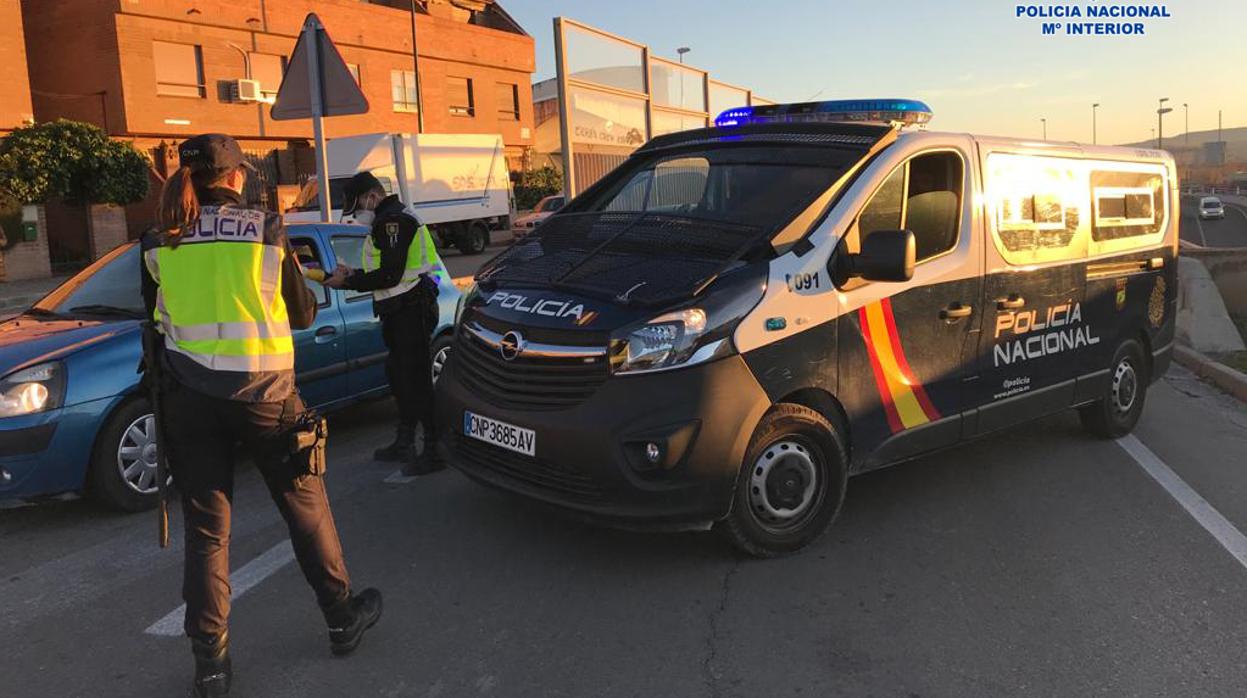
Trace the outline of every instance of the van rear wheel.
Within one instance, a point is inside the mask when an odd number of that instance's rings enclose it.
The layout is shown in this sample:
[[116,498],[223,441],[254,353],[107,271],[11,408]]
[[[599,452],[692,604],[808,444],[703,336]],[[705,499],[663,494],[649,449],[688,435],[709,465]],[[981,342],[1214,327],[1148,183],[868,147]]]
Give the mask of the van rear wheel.
[[457,245],[461,253],[465,255],[474,255],[483,252],[490,242],[490,230],[483,221],[477,220],[464,225],[460,232]]
[[847,482],[847,459],[843,439],[834,426],[818,412],[800,405],[779,404],[767,414],[756,429],[740,473],[731,513],[716,526],[737,549],[756,557],[771,557],[797,551],[812,542],[827,529],[841,509]]
[[1131,432],[1140,418],[1150,378],[1143,348],[1137,340],[1127,340],[1118,349],[1110,366],[1108,383],[1103,396],[1095,402],[1079,408],[1079,414],[1082,424],[1091,434],[1103,438],[1116,438]]

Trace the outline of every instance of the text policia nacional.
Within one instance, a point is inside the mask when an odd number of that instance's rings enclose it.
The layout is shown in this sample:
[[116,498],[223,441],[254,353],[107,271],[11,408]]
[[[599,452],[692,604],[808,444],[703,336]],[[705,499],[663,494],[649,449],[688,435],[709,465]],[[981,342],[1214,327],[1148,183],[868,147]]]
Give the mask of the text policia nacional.
[[1105,2],[1089,2],[1081,4],[1074,3],[1062,4],[1015,4],[1015,17],[1021,19],[1060,20],[1056,21],[1043,21],[1040,28],[1044,35],[1064,34],[1069,35],[1144,35],[1147,29],[1146,20],[1167,19],[1171,17],[1168,6],[1163,4],[1136,4]]

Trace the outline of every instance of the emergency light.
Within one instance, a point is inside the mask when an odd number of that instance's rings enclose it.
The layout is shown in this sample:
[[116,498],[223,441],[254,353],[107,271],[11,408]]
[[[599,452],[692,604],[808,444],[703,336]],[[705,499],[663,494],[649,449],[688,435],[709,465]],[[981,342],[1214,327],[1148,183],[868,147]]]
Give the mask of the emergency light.
[[768,123],[822,122],[828,123],[847,122],[897,124],[904,126],[926,124],[932,117],[931,108],[922,101],[906,99],[871,99],[867,100],[838,100],[789,104],[746,106],[725,110],[715,120],[716,128]]

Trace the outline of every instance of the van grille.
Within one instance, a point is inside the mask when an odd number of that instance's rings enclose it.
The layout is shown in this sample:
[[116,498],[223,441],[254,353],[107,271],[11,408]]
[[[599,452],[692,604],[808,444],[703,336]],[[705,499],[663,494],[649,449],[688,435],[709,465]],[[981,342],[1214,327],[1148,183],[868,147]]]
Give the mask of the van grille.
[[490,471],[511,481],[532,487],[588,501],[600,499],[604,493],[591,477],[586,474],[559,467],[545,461],[526,456],[484,443],[460,434],[457,438],[459,463],[467,462],[469,470],[473,467]]
[[451,359],[458,362],[456,374],[465,387],[491,404],[505,408],[528,410],[551,410],[564,409],[577,405],[594,393],[609,375],[606,354],[590,357],[563,357],[519,356],[509,361],[504,359],[497,348],[489,345],[462,327],[457,334],[456,350]]

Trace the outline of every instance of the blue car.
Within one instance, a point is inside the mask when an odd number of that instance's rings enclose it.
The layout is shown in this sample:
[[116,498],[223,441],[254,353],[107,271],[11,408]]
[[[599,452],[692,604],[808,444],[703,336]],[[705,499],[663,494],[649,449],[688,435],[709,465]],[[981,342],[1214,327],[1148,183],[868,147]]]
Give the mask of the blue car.
[[[144,310],[139,287],[140,248],[132,242],[115,249],[67,281],[21,315],[0,324],[0,499],[25,498],[81,490],[122,511],[140,511],[156,503],[156,440],[148,397],[139,390],[140,328]],[[297,381],[306,403],[325,412],[389,392],[384,367],[386,354],[378,319],[373,316],[370,293],[330,289],[308,280],[320,303],[314,326],[295,333]],[[339,261],[358,268],[367,228],[347,225],[305,224],[288,226],[290,240],[305,267],[333,268]],[[434,380],[450,352],[452,327],[460,295],[446,274],[439,291],[440,321],[434,336]]]

